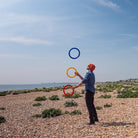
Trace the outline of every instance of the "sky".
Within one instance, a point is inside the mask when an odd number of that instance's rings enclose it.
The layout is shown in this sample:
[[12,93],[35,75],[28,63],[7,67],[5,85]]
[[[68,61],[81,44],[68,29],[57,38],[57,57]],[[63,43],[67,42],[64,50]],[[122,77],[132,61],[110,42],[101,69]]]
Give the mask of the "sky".
[[[96,68],[94,72],[96,80],[96,82],[109,81],[115,81],[133,78],[138,78],[138,4],[138,0],[52,0],[0,0],[0,74],[0,84],[31,84],[53,82],[79,82],[80,80],[78,77],[70,78],[66,75],[66,70],[70,67],[75,67],[80,74],[84,77],[87,71],[86,69],[87,65],[91,63],[95,64]],[[76,59],[71,59],[68,54],[69,50],[74,47],[80,48],[80,57]],[[72,50],[71,55],[75,57],[78,53],[74,50]],[[73,73],[73,69],[68,72],[71,76]]]

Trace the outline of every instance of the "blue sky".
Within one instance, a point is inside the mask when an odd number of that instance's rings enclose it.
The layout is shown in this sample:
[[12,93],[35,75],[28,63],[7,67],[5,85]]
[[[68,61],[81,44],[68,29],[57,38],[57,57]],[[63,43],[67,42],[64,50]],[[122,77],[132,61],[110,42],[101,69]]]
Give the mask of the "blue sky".
[[[26,84],[52,82],[80,82],[79,78],[76,77],[72,79],[67,77],[66,71],[70,66],[75,67],[80,74],[84,76],[86,72],[86,66],[90,63],[96,64],[95,74],[97,82],[102,81],[113,81],[132,78],[138,78],[138,14],[138,0],[69,0],[27,0],[0,0],[0,66],[1,64],[0,73],[0,84]],[[69,48],[76,47],[80,49],[81,54],[79,58],[75,60],[69,58],[68,54]],[[71,54],[76,54],[75,51]],[[69,72],[72,73],[73,69]]]

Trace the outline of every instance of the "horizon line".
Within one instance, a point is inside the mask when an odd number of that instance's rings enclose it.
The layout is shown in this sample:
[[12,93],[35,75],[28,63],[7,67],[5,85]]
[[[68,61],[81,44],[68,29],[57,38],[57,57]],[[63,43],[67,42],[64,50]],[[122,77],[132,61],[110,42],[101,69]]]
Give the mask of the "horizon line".
[[[0,84],[1,85],[35,85],[38,84],[36,85],[40,84],[38,85],[43,84],[50,84],[54,83],[58,84],[63,83],[79,83],[77,82],[42,82],[40,83],[34,83],[22,84],[24,83],[20,84],[22,83],[12,84]],[[133,80],[138,80],[138,78],[131,78],[127,79],[123,79],[112,81],[109,80],[105,81],[98,81],[94,83],[110,82],[116,82],[120,81]]]

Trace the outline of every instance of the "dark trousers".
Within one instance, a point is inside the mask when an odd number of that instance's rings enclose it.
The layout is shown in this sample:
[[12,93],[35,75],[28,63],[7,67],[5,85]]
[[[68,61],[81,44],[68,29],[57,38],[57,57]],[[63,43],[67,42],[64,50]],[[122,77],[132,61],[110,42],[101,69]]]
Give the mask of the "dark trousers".
[[88,90],[87,89],[85,96],[86,103],[89,114],[90,122],[93,123],[94,123],[95,120],[98,120],[97,114],[94,104],[94,95],[95,93]]

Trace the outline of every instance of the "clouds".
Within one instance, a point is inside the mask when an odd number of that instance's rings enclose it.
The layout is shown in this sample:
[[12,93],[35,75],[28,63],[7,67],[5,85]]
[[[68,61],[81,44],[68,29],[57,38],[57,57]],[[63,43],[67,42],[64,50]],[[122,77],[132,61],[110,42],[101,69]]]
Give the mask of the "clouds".
[[[33,14],[28,14],[10,13],[6,13],[2,15],[0,15],[1,20],[0,25],[0,31],[1,29],[0,36],[0,42],[14,42],[29,45],[34,44],[51,45],[54,43],[50,41],[47,39],[51,39],[53,35],[58,34],[57,28],[58,29],[61,24],[59,23],[67,20],[70,18],[65,17],[61,17],[45,16]],[[35,39],[36,38],[38,39]]]
[[110,0],[92,0],[95,2],[103,6],[110,8],[114,10],[117,10],[121,7],[115,3],[114,3]]
[[30,24],[39,23],[43,23],[47,25],[48,25],[60,22],[68,21],[76,19],[83,18],[84,16],[58,16],[43,15],[33,14],[23,14],[7,12],[8,13],[0,14],[1,21],[0,23],[0,27],[6,26],[4,27],[10,26],[16,24],[14,25],[21,24]]
[[[0,58],[3,59],[7,59],[5,58],[9,59],[19,59],[20,61],[20,59],[29,61],[29,60],[33,61],[34,59],[35,63],[37,61],[39,61],[39,62],[44,60],[45,61],[49,60],[48,59],[48,57],[40,57],[28,54],[17,54],[7,53],[3,53],[1,54],[0,52]],[[18,60],[16,60],[16,61],[17,61]]]
[[37,15],[33,14],[27,14],[11,13],[6,13],[4,14],[0,14],[1,21],[0,23],[0,27],[6,27],[14,25],[19,25],[17,24],[21,25],[25,24],[23,25],[32,25],[36,23],[46,22],[44,23],[46,24],[50,23],[56,20],[58,20],[57,18],[46,16]]
[[38,44],[47,45],[51,45],[52,43],[52,42],[44,40],[34,39],[27,38],[23,37],[7,37],[3,38],[0,38],[0,41],[12,42],[19,43],[27,45],[33,45]]
[[24,1],[25,0],[9,0],[11,1],[7,0],[0,0],[0,8],[5,8],[10,7],[18,3],[20,3]]
[[121,34],[119,35],[125,37],[130,38],[138,38],[138,35],[136,34],[124,33],[125,34]]
[[1,29],[0,36],[0,42],[11,42],[23,44],[28,45],[40,44],[45,45],[50,45],[57,44],[65,42],[74,41],[74,39],[80,39],[82,35],[86,34],[85,31],[79,21],[79,20],[84,18],[84,16],[72,16],[74,15],[66,16],[60,16],[40,15],[36,14],[14,13],[6,13],[2,15],[0,15],[1,20],[0,25],[0,31]]
[[138,52],[138,46],[134,46],[136,47],[133,47],[134,50]]

